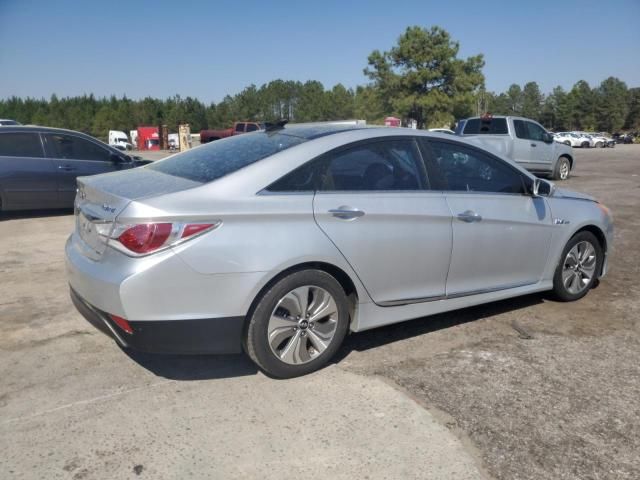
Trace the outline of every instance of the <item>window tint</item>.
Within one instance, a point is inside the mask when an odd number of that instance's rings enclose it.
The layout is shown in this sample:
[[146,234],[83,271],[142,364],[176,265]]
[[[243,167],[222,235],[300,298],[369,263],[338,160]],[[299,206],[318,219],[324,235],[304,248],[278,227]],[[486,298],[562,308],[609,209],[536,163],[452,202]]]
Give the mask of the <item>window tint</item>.
[[322,170],[322,159],[308,162],[294,170],[269,186],[266,190],[272,192],[314,192],[319,184],[319,180]]
[[29,157],[43,157],[43,153],[39,135],[36,133],[0,133],[0,156]]
[[235,131],[238,132],[244,132],[244,130],[245,124],[241,123],[237,123],[239,124],[236,124]]
[[545,130],[537,124],[530,122],[525,122],[527,126],[528,132],[528,138],[535,141],[544,141],[544,136]]
[[254,124],[248,124],[246,130],[248,132],[256,131],[258,130],[258,126]]
[[506,118],[472,118],[465,121],[463,134],[507,134],[508,131]]
[[252,135],[239,135],[216,141],[175,155],[166,159],[154,162],[146,167],[164,173],[200,182],[209,182],[215,180],[262,159],[306,141],[306,139],[281,133],[260,133]]
[[514,169],[504,162],[479,151],[462,145],[435,141],[429,141],[434,158],[431,158],[435,168],[441,172],[438,178],[444,184],[438,187],[450,191],[466,191],[500,193],[524,193],[524,185],[521,175]]
[[326,159],[325,172],[320,185],[320,190],[327,191],[355,191],[418,190],[423,188],[425,182],[420,165],[420,159],[416,144],[413,140],[392,140],[370,143],[358,146],[333,154]]
[[68,159],[102,161],[111,161],[111,152],[88,140],[76,136],[61,134],[47,134],[47,143],[55,158]]
[[514,127],[517,138],[525,139],[528,138],[528,133],[527,128],[524,121],[520,120],[514,120],[513,123],[514,123]]

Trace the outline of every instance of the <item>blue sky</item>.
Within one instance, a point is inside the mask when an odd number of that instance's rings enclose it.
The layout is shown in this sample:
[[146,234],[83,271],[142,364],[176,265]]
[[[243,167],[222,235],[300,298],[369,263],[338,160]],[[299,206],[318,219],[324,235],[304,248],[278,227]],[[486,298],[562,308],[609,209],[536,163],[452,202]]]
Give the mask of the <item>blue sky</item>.
[[42,97],[84,94],[166,97],[175,94],[216,102],[252,83],[259,85],[274,79],[319,80],[328,87],[340,82],[350,88],[367,81],[362,72],[372,49],[388,50],[408,25],[442,26],[461,44],[461,57],[484,52],[487,89],[502,92],[512,83],[538,82],[545,93],[557,85],[568,88],[582,78],[594,86],[610,75],[618,77],[630,87],[640,87],[640,0],[582,1],[464,1],[376,1],[252,1],[156,1],[0,0],[0,99],[13,95]]

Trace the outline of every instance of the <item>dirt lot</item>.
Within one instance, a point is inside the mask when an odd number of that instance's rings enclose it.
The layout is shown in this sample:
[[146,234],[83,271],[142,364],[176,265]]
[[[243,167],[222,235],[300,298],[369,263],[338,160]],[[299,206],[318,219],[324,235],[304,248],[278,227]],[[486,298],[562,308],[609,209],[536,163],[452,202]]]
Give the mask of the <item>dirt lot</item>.
[[557,303],[538,294],[397,325],[350,336],[333,366],[303,379],[279,382],[265,378],[243,357],[160,357],[126,354],[80,319],[68,300],[62,258],[63,243],[73,223],[69,212],[10,214],[0,224],[0,475],[4,478],[234,478],[458,478],[535,479],[640,479],[640,261],[640,145],[622,145],[613,149],[575,150],[578,165],[572,178],[561,186],[593,194],[612,209],[616,225],[615,248],[607,278],[583,300],[570,304]]

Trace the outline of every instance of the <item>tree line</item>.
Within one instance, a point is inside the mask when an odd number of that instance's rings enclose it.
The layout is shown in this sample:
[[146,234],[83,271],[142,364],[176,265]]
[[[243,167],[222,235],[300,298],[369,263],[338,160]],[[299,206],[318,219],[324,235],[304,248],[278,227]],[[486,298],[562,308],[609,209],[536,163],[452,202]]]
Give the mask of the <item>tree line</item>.
[[481,54],[459,59],[459,44],[441,27],[424,28],[416,26],[407,28],[390,51],[374,51],[369,55],[364,73],[370,82],[354,89],[338,84],[328,89],[319,81],[304,82],[278,79],[260,86],[250,85],[234,95],[228,95],[219,102],[206,104],[195,98],[176,95],[163,100],[149,97],[137,100],[116,96],[97,98],[93,95],[44,99],[12,97],[0,100],[0,118],[12,118],[24,124],[34,124],[78,130],[105,140],[109,129],[129,131],[140,125],[168,125],[173,132],[181,123],[189,123],[193,132],[206,128],[226,128],[237,120],[269,121],[286,118],[293,122],[323,121],[353,118],[364,119],[373,124],[381,124],[386,116],[396,116],[407,122],[412,119],[421,128],[453,126],[457,119],[483,113],[521,115],[538,121],[551,130],[615,131],[640,128],[640,88],[630,88],[616,77],[609,77],[593,89],[585,80],[578,81],[568,92],[558,86],[545,96],[535,81],[521,86],[513,84],[503,93],[486,92],[483,72],[484,59]]

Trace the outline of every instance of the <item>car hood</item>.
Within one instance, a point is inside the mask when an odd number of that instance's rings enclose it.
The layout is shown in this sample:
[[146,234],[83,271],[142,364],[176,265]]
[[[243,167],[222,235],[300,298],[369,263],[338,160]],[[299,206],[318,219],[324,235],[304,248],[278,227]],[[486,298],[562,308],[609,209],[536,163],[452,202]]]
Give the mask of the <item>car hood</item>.
[[586,200],[596,202],[598,201],[595,198],[589,195],[562,188],[557,188],[557,186],[554,190],[552,197],[557,198],[564,198],[573,199]]

